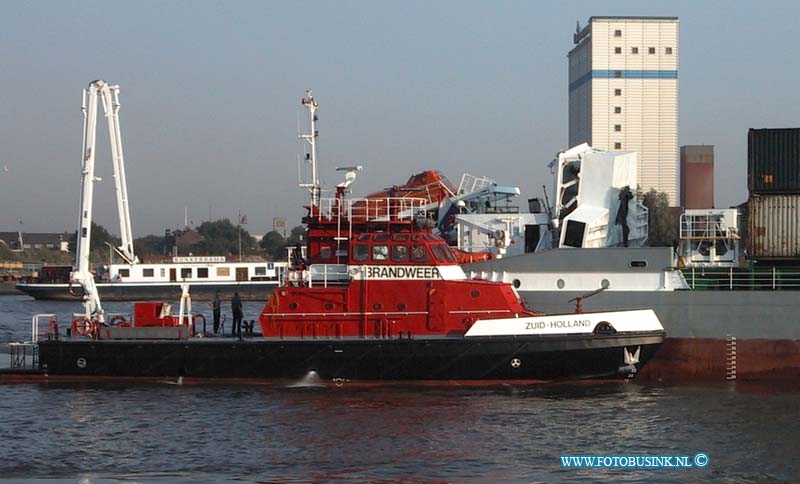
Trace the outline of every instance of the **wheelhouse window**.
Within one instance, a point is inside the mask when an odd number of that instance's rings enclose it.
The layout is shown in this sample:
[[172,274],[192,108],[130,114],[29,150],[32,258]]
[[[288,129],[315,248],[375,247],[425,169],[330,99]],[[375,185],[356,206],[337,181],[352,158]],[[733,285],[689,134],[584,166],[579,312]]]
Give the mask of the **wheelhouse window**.
[[390,234],[386,233],[379,233],[374,235],[373,240],[378,241],[388,241],[390,238]]
[[360,234],[357,238],[357,240],[362,241],[366,241],[370,239],[370,234]]
[[187,279],[192,277],[192,268],[181,268],[180,272],[182,280],[183,279]]
[[411,245],[411,260],[415,262],[423,262],[428,260],[428,255],[424,245]]
[[403,245],[396,245],[392,246],[392,250],[391,257],[392,261],[401,262],[408,261],[408,248]]
[[[256,266],[254,269],[254,275],[259,276],[266,276],[267,272],[267,268],[264,266]],[[198,272],[198,277],[200,277],[199,273]]]
[[406,233],[396,233],[392,235],[392,240],[397,241],[407,241],[410,239],[410,235]]
[[152,268],[144,268],[142,272],[143,273],[143,277],[154,277],[154,269]]
[[[197,277],[200,278],[208,278],[209,274],[208,268],[202,267],[204,268],[198,268],[197,271]],[[258,268],[256,268],[257,272]]]
[[216,270],[217,277],[229,277],[230,275],[230,268],[228,267],[218,267]]
[[365,244],[354,244],[353,249],[353,254],[352,256],[354,261],[364,261],[368,260],[369,256],[369,246]]
[[130,270],[126,268],[124,269],[119,269],[118,272],[118,276],[123,277],[129,277],[130,275]]
[[372,257],[374,261],[384,261],[388,259],[389,254],[389,250],[388,246],[384,245],[375,245],[372,249]]

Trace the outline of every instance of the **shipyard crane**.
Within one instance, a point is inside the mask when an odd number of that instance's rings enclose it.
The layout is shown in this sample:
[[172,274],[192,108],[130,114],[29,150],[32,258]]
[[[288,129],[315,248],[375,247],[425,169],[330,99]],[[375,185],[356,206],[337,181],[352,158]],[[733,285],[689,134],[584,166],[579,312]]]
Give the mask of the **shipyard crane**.
[[84,117],[81,202],[81,210],[79,221],[75,269],[71,275],[71,283],[80,284],[84,292],[84,304],[87,319],[103,322],[103,311],[93,276],[90,270],[89,264],[94,182],[101,180],[95,176],[95,151],[99,100],[101,100],[108,124],[121,240],[121,245],[112,249],[130,265],[139,262],[134,252],[122,147],[122,143],[119,120],[119,86],[110,84],[102,80],[97,80],[90,83],[83,92],[82,111]]

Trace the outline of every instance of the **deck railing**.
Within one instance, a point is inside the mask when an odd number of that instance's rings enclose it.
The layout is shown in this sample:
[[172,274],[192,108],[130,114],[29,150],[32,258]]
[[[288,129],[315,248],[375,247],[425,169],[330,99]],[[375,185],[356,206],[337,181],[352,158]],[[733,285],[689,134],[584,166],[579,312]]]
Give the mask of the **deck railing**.
[[319,213],[320,217],[329,220],[339,219],[347,222],[356,221],[370,222],[409,221],[422,211],[427,203],[424,198],[401,197],[383,197],[379,198],[367,198],[342,200],[334,198],[324,198],[320,200]]
[[800,290],[800,268],[791,268],[785,269],[779,268],[749,269],[726,268],[728,269],[692,267],[683,269],[684,276],[690,288],[697,290]]

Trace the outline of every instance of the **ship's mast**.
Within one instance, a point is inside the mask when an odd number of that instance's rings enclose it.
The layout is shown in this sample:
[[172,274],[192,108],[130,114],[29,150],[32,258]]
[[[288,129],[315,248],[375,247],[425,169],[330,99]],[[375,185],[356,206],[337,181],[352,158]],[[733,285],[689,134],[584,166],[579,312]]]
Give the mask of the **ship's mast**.
[[319,134],[316,128],[316,123],[318,119],[315,113],[318,108],[318,104],[312,94],[311,90],[306,90],[306,97],[301,100],[302,105],[308,110],[309,125],[310,129],[308,134],[299,134],[298,137],[306,141],[309,145],[310,149],[305,158],[311,165],[311,178],[310,183],[301,183],[300,186],[309,188],[311,195],[311,207],[318,207],[320,195],[320,185],[318,173],[317,159],[316,140]]

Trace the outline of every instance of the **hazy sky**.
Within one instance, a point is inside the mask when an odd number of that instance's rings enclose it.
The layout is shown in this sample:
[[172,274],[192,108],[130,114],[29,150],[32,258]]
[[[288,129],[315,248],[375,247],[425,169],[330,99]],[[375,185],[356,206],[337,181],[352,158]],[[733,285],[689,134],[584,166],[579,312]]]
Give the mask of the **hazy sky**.
[[[140,1],[99,3],[83,1],[3,2],[0,23],[0,230],[17,230],[22,219],[25,231],[75,230],[79,203],[82,117],[80,111],[81,90],[95,78],[121,84],[121,123],[134,235],[141,236],[181,225],[186,204],[195,223],[246,212],[251,233],[270,231],[273,217],[287,217],[289,227],[298,224],[305,195],[297,186],[297,158],[302,148],[296,137],[301,96],[311,87],[320,103],[319,146],[323,181],[331,186],[340,180],[334,166],[357,163],[366,166],[353,188],[356,196],[404,182],[412,173],[436,167],[457,183],[464,171],[522,187],[523,198],[541,195],[541,185],[552,186],[547,164],[567,142],[567,59],[577,19],[583,26],[591,15],[659,15],[680,17],[680,144],[716,145],[716,204],[723,207],[746,200],[746,135],[749,127],[792,127],[800,125],[800,60],[797,36],[798,2],[603,2],[592,1],[392,2]],[[95,220],[118,233],[106,128],[100,125],[97,166],[103,181],[95,191]]]

